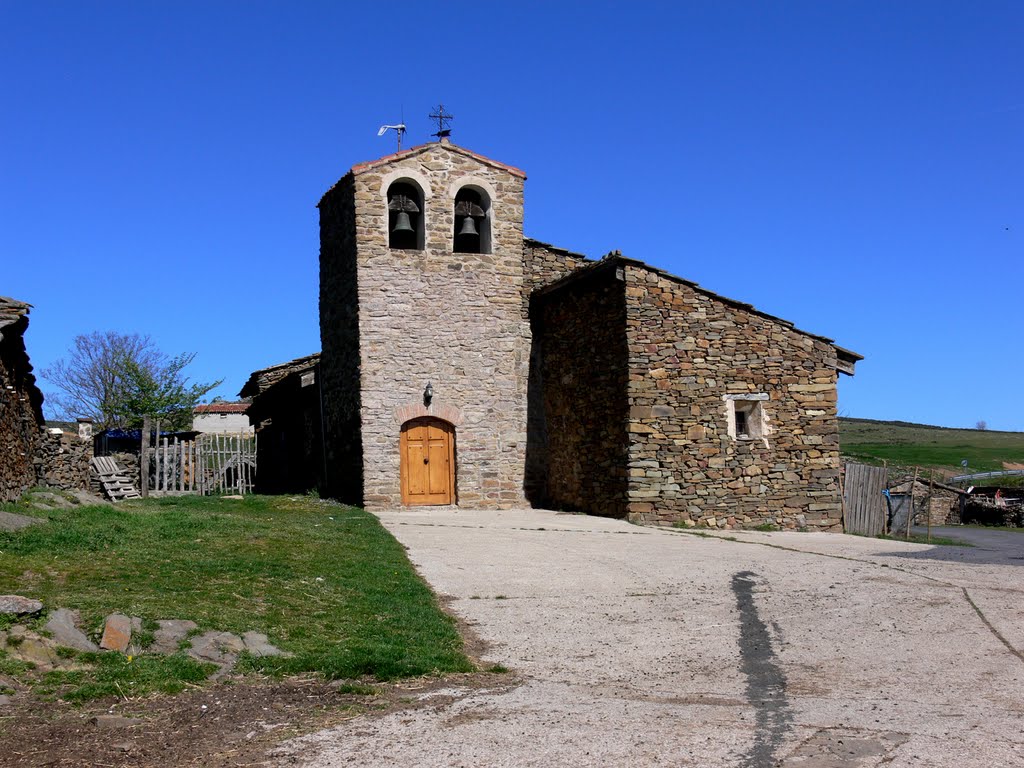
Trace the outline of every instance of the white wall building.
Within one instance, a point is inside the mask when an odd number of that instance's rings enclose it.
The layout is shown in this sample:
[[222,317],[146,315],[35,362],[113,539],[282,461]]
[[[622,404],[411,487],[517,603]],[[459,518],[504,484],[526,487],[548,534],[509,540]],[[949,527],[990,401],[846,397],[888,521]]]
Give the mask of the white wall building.
[[254,430],[246,414],[250,403],[244,402],[218,402],[194,407],[193,430],[205,433],[253,434]]

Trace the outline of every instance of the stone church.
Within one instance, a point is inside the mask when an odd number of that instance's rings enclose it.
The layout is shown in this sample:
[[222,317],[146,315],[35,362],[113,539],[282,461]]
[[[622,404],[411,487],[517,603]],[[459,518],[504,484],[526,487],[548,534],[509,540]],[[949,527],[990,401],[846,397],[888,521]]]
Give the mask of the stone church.
[[616,252],[596,260],[523,237],[524,172],[441,140],[353,167],[320,199],[320,319],[322,348],[317,371],[323,449],[319,483],[325,495],[371,508],[436,505],[506,508],[526,504],[652,522],[738,527],[769,523],[823,530],[838,527],[841,519],[836,384],[839,372],[852,375],[860,356],[770,315]]

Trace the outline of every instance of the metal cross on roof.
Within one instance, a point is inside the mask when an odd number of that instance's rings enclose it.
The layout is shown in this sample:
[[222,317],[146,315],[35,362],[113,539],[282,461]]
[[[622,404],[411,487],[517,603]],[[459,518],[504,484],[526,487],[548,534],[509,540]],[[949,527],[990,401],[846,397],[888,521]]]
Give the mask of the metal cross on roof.
[[428,116],[432,120],[436,120],[438,124],[438,131],[432,135],[442,138],[448,137],[450,133],[450,129],[447,125],[455,116],[445,112],[443,102]]

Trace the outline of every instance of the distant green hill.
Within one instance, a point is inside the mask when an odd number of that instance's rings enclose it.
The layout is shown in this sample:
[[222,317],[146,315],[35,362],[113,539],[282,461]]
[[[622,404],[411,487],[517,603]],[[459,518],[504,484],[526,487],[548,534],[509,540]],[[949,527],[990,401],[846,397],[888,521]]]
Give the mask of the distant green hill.
[[841,454],[849,458],[873,464],[881,464],[883,460],[896,467],[939,467],[958,472],[964,459],[968,462],[969,471],[987,471],[1004,469],[1003,462],[1024,464],[1024,433],[966,429],[954,429],[896,421],[881,421],[851,418],[839,418]]

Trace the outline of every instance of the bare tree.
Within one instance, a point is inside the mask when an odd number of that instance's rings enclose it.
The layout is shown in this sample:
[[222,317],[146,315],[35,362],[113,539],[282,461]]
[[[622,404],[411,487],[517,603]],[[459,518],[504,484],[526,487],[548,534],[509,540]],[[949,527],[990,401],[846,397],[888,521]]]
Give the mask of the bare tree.
[[987,422],[984,420],[979,420],[976,424],[976,429],[982,431],[987,430]]
[[129,428],[139,426],[144,415],[158,416],[173,428],[185,428],[190,424],[192,408],[208,392],[222,382],[190,385],[182,370],[194,360],[194,353],[170,357],[158,350],[148,336],[108,332],[77,335],[67,356],[42,371],[42,375],[58,390],[49,397],[50,410],[62,418],[92,417],[100,428]]

